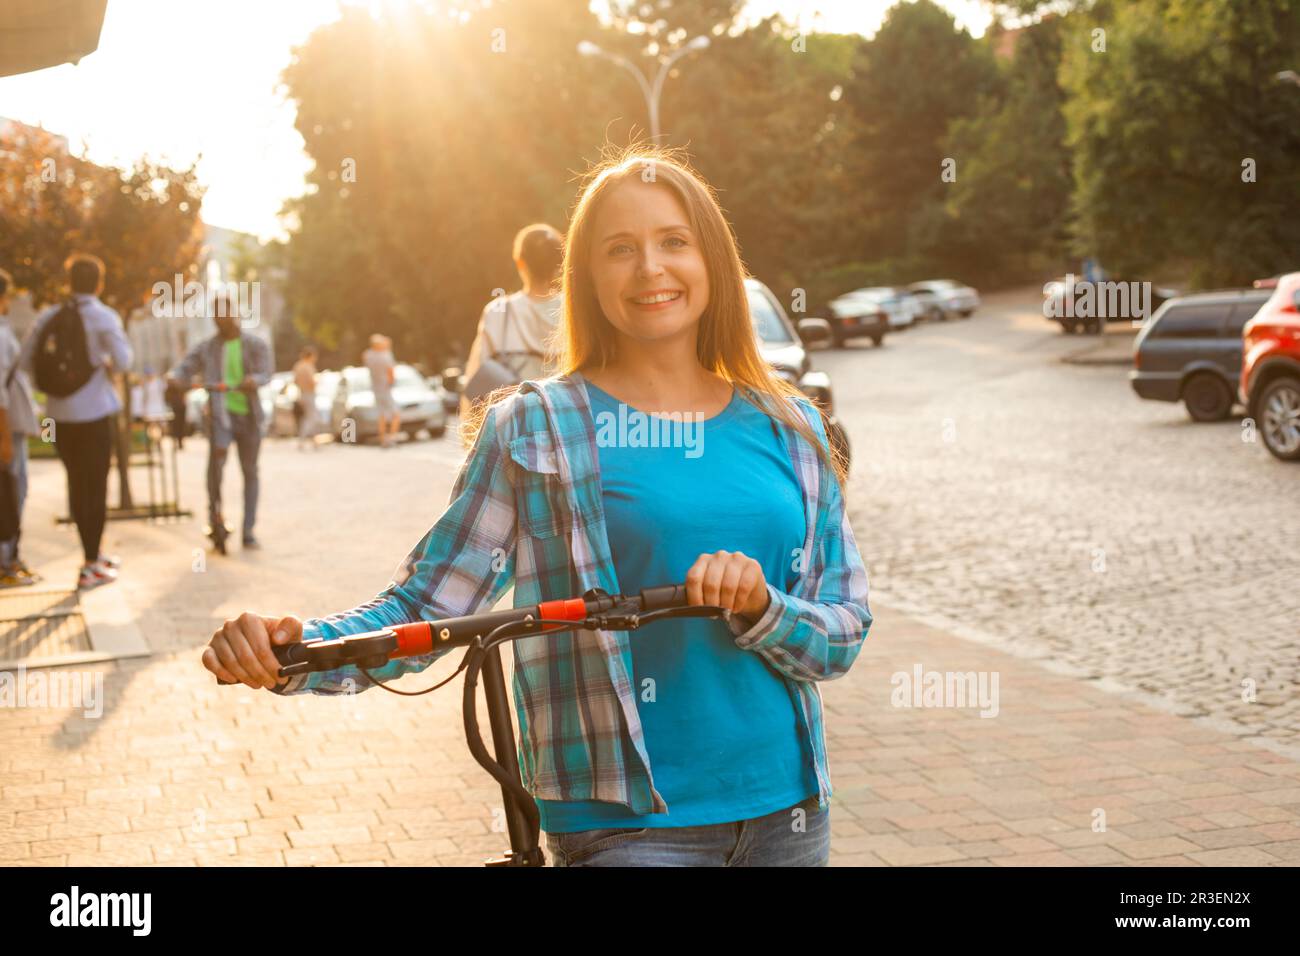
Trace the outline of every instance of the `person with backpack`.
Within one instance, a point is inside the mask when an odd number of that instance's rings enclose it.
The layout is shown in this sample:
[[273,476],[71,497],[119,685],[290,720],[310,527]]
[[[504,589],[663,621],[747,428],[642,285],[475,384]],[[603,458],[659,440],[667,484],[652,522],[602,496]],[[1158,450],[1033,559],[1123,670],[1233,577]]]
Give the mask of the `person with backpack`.
[[535,223],[520,230],[513,241],[513,259],[524,288],[512,294],[495,298],[483,310],[464,370],[465,390],[461,397],[460,414],[462,423],[470,418],[472,409],[494,389],[521,381],[540,378],[548,371],[554,357],[551,339],[559,323],[562,300],[556,287],[563,259],[563,238],[555,228],[545,223]]
[[99,299],[104,287],[105,266],[97,256],[77,253],[65,262],[71,297],[39,316],[21,351],[20,366],[33,375],[37,389],[47,396],[46,412],[54,420],[54,443],[67,473],[69,508],[83,547],[84,561],[79,573],[78,589],[89,589],[115,581],[121,561],[100,551],[107,510],[106,499],[112,440],[112,418],[122,407],[109,371],[129,369],[133,353],[119,314]]
[[27,377],[19,366],[21,347],[8,322],[8,300],[13,288],[13,281],[9,273],[0,268],[0,588],[27,586],[40,581],[40,576],[28,568],[18,555],[22,511],[27,491],[27,436],[37,433],[38,427]]
[[[258,459],[265,415],[257,390],[269,382],[273,370],[270,348],[264,339],[241,328],[241,318],[234,297],[223,293],[214,297],[211,311],[218,333],[198,343],[166,376],[169,389],[189,389],[196,374],[202,374],[202,385],[209,390],[206,424],[210,444],[207,474],[210,527],[213,538],[224,549],[225,526],[222,511],[221,482],[229,447],[236,444],[243,478],[244,498],[241,544],[246,551],[261,548],[254,534],[259,491]],[[224,391],[211,388],[217,384],[224,385]]]

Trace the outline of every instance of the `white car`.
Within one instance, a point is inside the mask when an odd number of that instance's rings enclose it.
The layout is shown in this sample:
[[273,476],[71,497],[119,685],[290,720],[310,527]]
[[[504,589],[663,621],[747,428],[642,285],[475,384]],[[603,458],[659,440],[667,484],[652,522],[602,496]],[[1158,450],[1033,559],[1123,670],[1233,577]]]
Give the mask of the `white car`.
[[907,328],[920,318],[924,311],[919,301],[905,290],[892,287],[869,287],[850,292],[838,298],[836,302],[872,303],[885,313],[891,329]]
[[981,301],[977,290],[949,278],[939,280],[926,280],[910,284],[909,289],[914,292],[927,292],[933,295],[939,306],[944,312],[946,317],[957,315],[967,318],[980,307]]
[[[443,390],[430,384],[415,368],[407,364],[397,364],[394,370],[395,376],[391,391],[400,417],[401,428],[412,440],[421,429],[427,429],[433,438],[441,437],[446,429],[446,416]],[[345,440],[345,424],[351,423],[352,440],[359,443],[378,434],[378,412],[374,400],[370,371],[367,367],[351,366],[345,368],[335,384],[330,421],[336,439]]]
[[[269,434],[284,437],[295,437],[299,427],[295,409],[300,393],[297,385],[291,378],[283,383],[279,391],[274,397],[274,406]],[[318,416],[317,420],[322,431],[328,429],[332,411],[334,395],[341,373],[331,370],[317,371],[315,397]]]

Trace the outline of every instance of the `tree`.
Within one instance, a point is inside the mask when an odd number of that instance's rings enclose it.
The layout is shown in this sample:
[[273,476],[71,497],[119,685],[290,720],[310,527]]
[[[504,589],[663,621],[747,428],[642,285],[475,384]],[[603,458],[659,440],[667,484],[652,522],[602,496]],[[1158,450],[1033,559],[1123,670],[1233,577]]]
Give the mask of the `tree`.
[[857,258],[913,258],[926,255],[937,240],[934,224],[941,221],[947,186],[942,175],[954,172],[960,181],[962,167],[952,167],[944,146],[951,122],[974,115],[984,97],[997,93],[1000,82],[989,48],[955,26],[953,16],[929,0],[892,6],[874,39],[861,47],[853,65],[854,78],[845,90],[845,99],[858,121],[850,168],[852,178],[861,185],[861,199],[853,206],[861,224]]
[[393,336],[400,357],[447,360],[452,340],[471,341],[480,312],[496,293],[518,287],[509,247],[517,229],[534,221],[548,221],[564,231],[575,176],[595,156],[614,109],[604,80],[608,66],[578,57],[577,43],[601,33],[584,0],[565,0],[545,7],[530,3],[465,4],[457,17],[418,7],[386,8],[377,16],[349,6],[339,21],[316,30],[298,51],[283,79],[298,107],[297,126],[314,161],[306,195],[286,209],[295,221],[289,255],[289,295],[299,328],[312,339],[355,362],[367,335],[379,330]]
[[[1144,275],[1159,268],[1188,272],[1197,286],[1241,283],[1293,267],[1300,242],[1300,220],[1294,215],[1300,172],[1300,91],[1276,83],[1275,73],[1295,66],[1300,43],[1300,1],[1262,0],[1247,5],[1226,0],[1136,0],[1130,3],[1101,6],[1066,23],[1063,81],[1069,96],[1065,111],[1073,163],[1078,251],[1098,256],[1110,271]],[[1096,51],[1095,30],[1104,30],[1105,52]]]
[[[717,191],[738,238],[742,257],[752,273],[766,281],[790,306],[789,291],[807,287],[818,269],[841,260],[852,237],[844,200],[860,192],[861,184],[850,179],[843,158],[851,142],[854,118],[841,99],[852,59],[862,41],[860,37],[825,34],[800,35],[779,18],[770,18],[741,33],[717,35],[706,53],[686,61],[680,78],[663,97],[668,141],[688,146],[696,166]],[[692,107],[710,100],[727,104],[726,111],[711,112]]]
[[[199,216],[203,190],[198,184],[194,168],[175,170],[142,157],[127,170],[96,165],[66,152],[59,139],[43,131],[20,127],[0,147],[0,261],[10,262],[17,286],[28,290],[36,307],[46,305],[67,293],[63,262],[73,252],[93,253],[104,261],[107,275],[103,300],[129,321],[133,310],[147,303],[155,282],[172,282],[175,275],[192,276],[201,228]],[[130,449],[128,394],[123,380],[123,407],[117,431],[117,456],[121,508],[133,507],[127,472]]]
[[968,270],[986,277],[1009,277],[1058,266],[1067,252],[1069,237],[1069,214],[1072,186],[1070,157],[1065,145],[1064,93],[1058,81],[1063,20],[1053,16],[1025,28],[1018,35],[1013,57],[1006,69],[1002,95],[985,98],[975,114],[952,122],[944,152],[955,159],[959,172],[948,192],[941,237],[936,243],[938,258],[947,263],[963,263]]

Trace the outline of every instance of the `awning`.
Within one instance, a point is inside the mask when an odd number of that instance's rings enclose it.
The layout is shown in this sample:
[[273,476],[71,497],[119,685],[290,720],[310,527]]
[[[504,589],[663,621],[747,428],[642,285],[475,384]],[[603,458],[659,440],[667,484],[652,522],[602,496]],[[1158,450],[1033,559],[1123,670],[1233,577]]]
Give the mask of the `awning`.
[[31,72],[67,63],[77,63],[83,56],[96,51],[105,14],[107,0],[0,0],[0,77]]

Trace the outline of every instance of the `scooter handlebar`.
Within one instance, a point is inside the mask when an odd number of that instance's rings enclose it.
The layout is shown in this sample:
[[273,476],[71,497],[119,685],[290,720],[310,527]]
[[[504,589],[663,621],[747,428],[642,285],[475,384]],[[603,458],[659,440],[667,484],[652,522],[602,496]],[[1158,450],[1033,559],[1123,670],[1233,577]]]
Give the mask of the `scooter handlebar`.
[[[611,596],[598,589],[591,590],[582,598],[546,602],[531,608],[516,608],[430,622],[420,621],[353,635],[273,646],[272,650],[281,667],[277,676],[287,677],[349,665],[379,668],[394,658],[429,653],[435,647],[466,646],[503,625],[538,619],[561,619],[577,623],[592,615],[627,606],[637,614],[687,607],[688,599],[685,583],[643,588],[636,597]],[[563,625],[541,625],[538,630],[543,632]],[[218,679],[219,684],[237,683]]]

